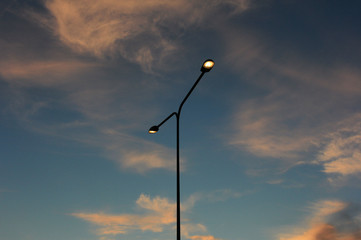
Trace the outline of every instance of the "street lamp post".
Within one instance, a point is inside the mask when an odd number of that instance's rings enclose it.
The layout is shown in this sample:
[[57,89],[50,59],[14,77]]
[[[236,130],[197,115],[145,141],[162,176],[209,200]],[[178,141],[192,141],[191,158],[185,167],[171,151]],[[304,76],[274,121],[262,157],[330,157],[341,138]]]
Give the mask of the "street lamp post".
[[152,134],[156,133],[159,129],[159,127],[172,117],[176,116],[177,127],[176,140],[176,170],[177,174],[176,178],[177,178],[176,182],[177,186],[177,240],[181,240],[180,227],[180,159],[179,154],[180,156],[179,143],[179,123],[181,111],[184,104],[190,95],[201,79],[205,73],[210,71],[213,67],[214,65],[214,61],[210,59],[207,59],[203,64],[200,70],[201,70],[201,74],[200,75],[181,103],[178,109],[178,112],[173,112],[159,124],[151,127],[148,132]]

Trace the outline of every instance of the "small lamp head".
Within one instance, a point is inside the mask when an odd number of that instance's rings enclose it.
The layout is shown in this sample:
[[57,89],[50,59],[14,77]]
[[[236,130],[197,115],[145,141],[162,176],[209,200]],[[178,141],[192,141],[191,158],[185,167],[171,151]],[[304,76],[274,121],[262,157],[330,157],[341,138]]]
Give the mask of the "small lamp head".
[[215,63],[214,62],[212,59],[207,59],[203,64],[201,68],[201,71],[204,72],[209,72],[213,67]]
[[158,126],[153,126],[147,131],[151,134],[155,134],[154,133],[158,132],[159,128]]

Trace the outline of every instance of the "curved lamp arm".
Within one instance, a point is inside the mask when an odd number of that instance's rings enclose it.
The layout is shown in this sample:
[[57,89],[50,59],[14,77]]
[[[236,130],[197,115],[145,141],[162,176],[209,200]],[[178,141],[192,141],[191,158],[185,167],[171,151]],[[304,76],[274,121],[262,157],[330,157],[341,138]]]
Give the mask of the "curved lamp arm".
[[181,103],[178,110],[178,116],[180,116],[181,111],[184,104],[199,82],[205,73],[210,71],[213,67],[214,65],[214,61],[211,59],[206,59],[202,65],[201,70],[200,68],[201,73],[200,75],[192,87],[189,91],[188,93]]
[[178,118],[178,114],[175,112],[174,112],[171,114],[166,118],[159,124],[151,127],[148,132],[152,134],[157,133],[155,132],[159,131],[159,127],[165,123],[167,121],[174,115]]
[[190,95],[193,91],[194,89],[197,85],[205,73],[206,72],[202,72],[192,87],[189,91],[188,93],[183,100],[180,105],[178,111],[178,116],[180,116],[181,111],[184,104]]
[[213,67],[214,66],[214,62],[212,59],[208,59],[204,61],[200,70],[201,72],[200,76],[198,78],[181,103],[178,109],[178,112],[174,112],[171,114],[164,120],[159,124],[151,127],[148,131],[149,133],[153,134],[159,131],[159,127],[172,117],[174,115],[176,115],[176,118],[179,119],[181,112],[183,106],[186,101],[205,73],[210,71]]

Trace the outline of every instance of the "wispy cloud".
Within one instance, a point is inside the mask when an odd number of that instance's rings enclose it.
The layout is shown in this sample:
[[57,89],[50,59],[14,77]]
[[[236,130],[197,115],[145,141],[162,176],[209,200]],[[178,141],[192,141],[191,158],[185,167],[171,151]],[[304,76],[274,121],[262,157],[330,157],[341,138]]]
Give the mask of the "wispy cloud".
[[290,97],[285,94],[280,95],[276,94],[272,94],[262,99],[250,100],[242,104],[234,122],[234,129],[237,129],[230,142],[231,145],[238,147],[260,157],[271,157],[280,163],[280,173],[293,167],[303,164],[317,164],[322,166],[323,172],[329,175],[329,181],[335,181],[347,178],[349,176],[355,176],[361,173],[361,137],[360,114],[356,113],[349,113],[331,118],[326,117],[330,114],[326,111],[332,111],[332,106],[323,105],[323,110],[319,110],[320,105],[312,106],[308,100],[303,101],[301,97]]
[[[143,3],[132,1],[70,1],[50,0],[44,2],[43,13],[22,9],[21,21],[31,20],[28,25],[37,24],[47,28],[48,32],[42,33],[47,40],[46,47],[39,49],[40,45],[24,41],[28,36],[23,35],[14,42],[0,40],[0,47],[3,52],[0,62],[0,77],[8,83],[13,96],[6,110],[14,115],[26,127],[40,133],[54,135],[85,143],[97,147],[104,152],[105,156],[117,162],[121,168],[141,172],[157,169],[175,170],[172,149],[134,137],[132,130],[145,125],[145,119],[152,119],[156,114],[156,108],[149,108],[158,89],[156,80],[151,77],[144,78],[143,73],[133,74],[128,66],[127,71],[107,59],[116,59],[120,56],[128,61],[139,64],[147,74],[168,61],[168,57],[183,49],[179,38],[190,28],[208,26],[204,24],[215,12],[226,12],[226,15],[239,13],[249,8],[249,1],[245,0],[210,1],[206,5],[183,0],[171,1],[154,0]],[[67,117],[63,119],[52,115],[53,111],[64,112]],[[50,93],[35,96],[31,93],[34,89]],[[43,116],[54,116],[50,119]],[[59,47],[59,40],[63,45]],[[36,27],[37,31],[43,30]],[[115,71],[118,73],[108,74]],[[50,38],[49,33],[53,34]]]
[[287,101],[283,101],[288,97],[285,93],[274,93],[262,99],[250,100],[241,105],[240,109],[234,119],[234,128],[237,129],[237,133],[230,142],[230,144],[244,148],[248,151],[258,156],[266,157],[294,159],[298,157],[312,147],[317,137],[312,134],[312,130],[305,131],[305,124],[298,114],[298,109],[296,105],[300,99],[288,98]]
[[[349,58],[359,58],[359,51],[353,51],[349,52],[349,57],[344,55],[340,56],[335,53],[330,49],[321,54],[316,55],[311,49],[303,48],[297,44],[300,42],[291,42],[286,45],[279,46],[275,46],[273,36],[269,35],[265,32],[256,28],[251,30],[246,27],[239,27],[236,29],[232,26],[226,26],[221,30],[225,45],[225,60],[231,68],[245,76],[242,80],[250,81],[263,87],[271,87],[275,88],[292,86],[299,88],[292,90],[307,91],[311,94],[322,89],[338,95],[351,95],[355,96],[360,94],[361,84],[359,80],[361,73],[356,61],[350,61]],[[358,39],[359,35],[352,36],[342,35],[341,40],[346,42],[352,38]],[[328,39],[327,35],[322,35],[318,40],[328,43]],[[312,38],[316,36],[309,36]]]
[[[12,114],[24,127],[36,132],[65,138],[94,146],[103,151],[104,155],[118,163],[121,168],[139,172],[144,172],[157,168],[171,170],[175,169],[173,158],[169,156],[171,150],[157,144],[151,143],[139,138],[135,138],[132,134],[132,129],[144,126],[144,119],[151,119],[156,113],[155,108],[151,109],[146,105],[151,104],[153,94],[157,91],[157,84],[146,81],[134,81],[124,74],[112,75],[108,73],[110,66],[101,61],[97,62],[91,59],[83,59],[72,56],[64,56],[55,51],[47,57],[37,55],[35,49],[28,49],[24,44],[13,44],[0,40],[0,46],[7,58],[0,57],[0,79],[7,82],[8,104],[2,113]],[[53,113],[63,114],[61,118]]]
[[[154,113],[145,107],[135,107],[135,101],[142,101],[139,96],[146,97],[147,93],[130,96],[129,89],[133,87],[126,82],[120,83],[110,83],[112,79],[102,80],[102,85],[98,84],[98,79],[91,76],[87,78],[89,73],[94,73],[94,65],[75,61],[62,62],[36,61],[28,62],[0,64],[0,73],[5,80],[9,82],[12,99],[6,109],[8,113],[14,114],[18,120],[23,126],[36,132],[70,139],[97,147],[109,158],[118,163],[121,168],[141,172],[160,168],[174,171],[175,167],[171,150],[163,146],[135,137],[130,133],[133,128],[137,127],[145,116],[151,117]],[[71,114],[66,118],[41,118],[56,109]],[[50,98],[47,94],[39,95],[34,98],[30,90],[40,88],[46,88],[54,95]],[[99,64],[96,69],[102,71]],[[119,96],[120,92],[124,94]],[[76,74],[77,78],[73,79]]]
[[[70,215],[84,220],[97,226],[97,234],[104,237],[122,234],[129,234],[138,230],[145,231],[158,232],[158,233],[167,231],[173,229],[176,221],[175,210],[175,203],[166,198],[157,197],[151,198],[147,195],[141,194],[136,202],[137,207],[143,213],[135,214],[122,214],[118,215],[108,214],[102,212],[94,213],[77,212]],[[201,224],[194,224],[185,219],[183,225],[182,232],[185,238],[193,240],[221,240],[211,235],[201,235],[208,232],[205,226]],[[186,201],[181,207],[182,212],[188,211],[193,207],[194,203],[193,201]]]
[[[102,135],[102,141],[96,141],[95,145],[100,146],[105,149],[105,153],[109,158],[114,160],[119,164],[121,168],[135,171],[141,173],[154,169],[164,169],[174,171],[176,166],[174,159],[174,150],[165,147],[155,143],[146,141],[142,139],[119,133],[115,134],[110,134]],[[183,171],[185,168],[185,160],[182,158],[182,169]]]
[[215,238],[215,237],[210,235],[206,236],[198,235],[200,236],[193,236],[189,237],[189,239],[194,240],[222,240],[219,238]]
[[190,196],[185,203],[185,207],[193,207],[195,203],[199,201],[220,202],[226,201],[226,200],[234,198],[238,198],[245,195],[249,194],[249,192],[240,193],[231,189],[218,189],[220,190],[216,190],[209,192],[206,193],[202,192],[198,192],[191,195]]
[[[249,7],[249,0],[210,1],[206,4],[183,0],[172,1],[156,0],[141,2],[128,0],[124,1],[109,0],[105,1],[71,1],[47,0],[46,6],[51,16],[33,15],[45,25],[52,29],[62,42],[75,51],[81,53],[90,53],[96,56],[114,56],[118,54],[131,61],[140,64],[144,71],[152,72],[154,67],[165,64],[168,56],[181,49],[181,44],[176,40],[191,26],[197,26],[204,23],[210,15],[223,6],[228,6],[235,12],[243,11]],[[84,4],[90,7],[84,9]]]
[[125,234],[132,230],[140,230],[144,231],[147,230],[155,232],[161,232],[165,226],[174,223],[175,217],[175,205],[171,203],[165,198],[156,197],[152,199],[148,196],[142,194],[136,202],[137,206],[148,212],[143,215],[131,214],[113,215],[102,213],[73,213],[72,215],[92,223],[101,227],[96,231],[100,235],[110,235]]
[[6,80],[10,82],[19,84],[23,86],[31,86],[35,85],[42,86],[49,86],[53,87],[61,85],[71,80],[69,76],[88,70],[97,66],[97,64],[93,63],[89,63],[82,61],[78,61],[74,59],[60,60],[29,60],[25,61],[17,60],[11,60],[7,59],[7,60],[0,61],[0,75]]
[[182,234],[186,239],[195,240],[223,240],[219,238],[216,238],[212,235],[204,235],[202,234],[207,234],[208,231],[207,230],[206,226],[205,226],[201,224],[197,224],[185,223],[187,224],[182,224]]
[[[317,62],[309,58],[309,53],[303,53],[295,46],[286,46],[275,53],[265,38],[256,38],[253,34],[243,35],[238,31],[231,32],[228,28],[225,32],[225,40],[227,44],[228,53],[226,58],[229,64],[242,74],[242,80],[251,82],[265,93],[253,99],[243,100],[234,110],[234,118],[232,130],[228,137],[228,143],[242,150],[276,163],[280,166],[277,172],[281,173],[295,166],[302,164],[320,164],[331,181],[360,173],[359,166],[360,159],[359,146],[358,111],[353,106],[358,104],[360,91],[359,80],[361,73],[355,64],[340,58],[336,58],[325,63]],[[248,29],[243,30],[249,33]]]
[[271,180],[267,181],[268,184],[275,185],[280,184],[284,182],[284,179],[273,179],[275,180]]
[[320,240],[324,239],[331,240],[356,240],[361,238],[361,217],[360,206],[356,204],[332,200],[326,200],[324,201],[320,201],[312,205],[310,208],[312,215],[306,222],[307,227],[298,228],[291,233],[285,234],[280,234],[279,239],[282,240],[311,240],[309,239]]
[[317,159],[318,159],[319,163],[323,165],[324,169],[323,171],[328,174],[331,174],[330,180],[333,181],[334,180],[333,176],[340,177],[340,176],[344,177],[361,174],[361,123],[360,125],[361,118],[361,114],[355,114],[354,116],[341,122],[337,126],[337,130],[329,134],[327,138],[325,146],[321,149]]

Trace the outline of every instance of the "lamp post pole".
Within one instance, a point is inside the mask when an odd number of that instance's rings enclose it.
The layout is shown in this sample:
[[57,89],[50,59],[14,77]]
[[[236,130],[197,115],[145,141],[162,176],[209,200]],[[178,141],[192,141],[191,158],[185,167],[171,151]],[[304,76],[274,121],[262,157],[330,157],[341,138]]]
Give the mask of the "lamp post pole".
[[171,114],[166,118],[159,124],[150,128],[148,132],[152,134],[157,132],[158,131],[160,126],[162,125],[173,116],[176,116],[176,170],[176,174],[177,196],[177,240],[181,240],[181,231],[180,208],[180,163],[179,132],[179,126],[181,111],[184,104],[205,73],[210,71],[213,67],[214,65],[214,61],[210,59],[207,59],[203,64],[201,68],[201,73],[200,75],[181,103],[178,109],[178,112],[174,112]]

